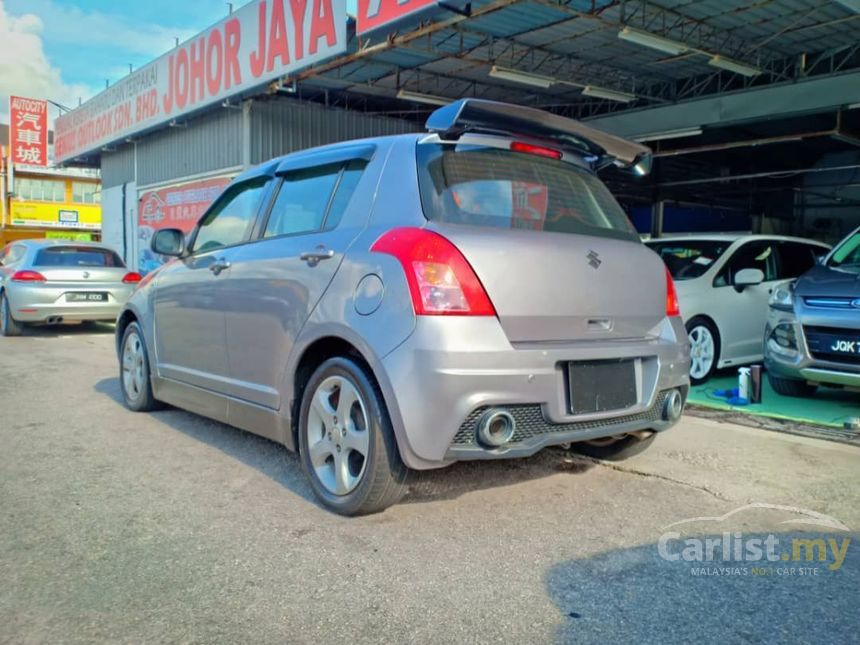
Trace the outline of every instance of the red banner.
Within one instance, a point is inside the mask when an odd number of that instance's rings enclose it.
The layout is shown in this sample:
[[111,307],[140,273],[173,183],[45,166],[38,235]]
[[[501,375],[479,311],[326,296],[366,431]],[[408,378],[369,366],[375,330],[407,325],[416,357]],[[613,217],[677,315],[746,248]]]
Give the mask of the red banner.
[[394,23],[411,14],[438,5],[438,0],[358,0],[357,33],[362,34],[384,27],[389,27]]
[[48,110],[47,101],[11,96],[10,101],[10,138],[11,162],[16,165],[25,165],[46,166],[48,161]]
[[229,177],[216,177],[167,187],[142,193],[138,210],[138,268],[143,273],[151,271],[162,263],[161,257],[153,255],[149,247],[151,238],[155,231],[164,228],[177,228],[186,233],[190,233],[207,208],[231,180]]

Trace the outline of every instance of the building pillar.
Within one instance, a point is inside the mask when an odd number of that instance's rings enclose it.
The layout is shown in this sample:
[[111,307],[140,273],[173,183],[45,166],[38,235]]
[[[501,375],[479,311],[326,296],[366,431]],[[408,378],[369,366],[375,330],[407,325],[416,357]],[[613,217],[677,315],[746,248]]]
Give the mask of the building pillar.
[[664,217],[664,206],[665,202],[662,200],[652,203],[651,216],[651,238],[656,239],[662,237],[663,233]]

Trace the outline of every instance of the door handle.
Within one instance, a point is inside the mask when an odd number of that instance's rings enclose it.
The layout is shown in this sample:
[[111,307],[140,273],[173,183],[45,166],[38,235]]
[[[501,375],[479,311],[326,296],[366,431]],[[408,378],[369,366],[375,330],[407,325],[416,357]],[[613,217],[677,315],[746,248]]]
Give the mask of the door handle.
[[209,266],[209,270],[213,272],[217,276],[224,270],[231,268],[231,263],[224,258],[218,258],[214,263]]
[[308,264],[312,266],[323,260],[334,258],[334,250],[330,249],[326,249],[322,244],[313,251],[302,252],[299,257],[300,260],[308,262]]

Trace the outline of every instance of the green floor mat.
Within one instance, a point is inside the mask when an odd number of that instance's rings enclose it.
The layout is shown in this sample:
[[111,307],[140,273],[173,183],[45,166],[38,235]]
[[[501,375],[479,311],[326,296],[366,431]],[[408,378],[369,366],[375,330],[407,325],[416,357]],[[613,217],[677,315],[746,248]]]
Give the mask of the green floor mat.
[[737,370],[729,372],[725,371],[721,372],[704,384],[692,387],[689,397],[689,403],[715,409],[730,410],[755,415],[833,427],[843,427],[844,422],[851,418],[860,417],[860,393],[822,387],[818,389],[814,398],[796,398],[782,396],[773,391],[765,375],[763,382],[762,403],[743,406],[733,406],[728,404],[725,399],[715,396],[714,391],[737,387]]

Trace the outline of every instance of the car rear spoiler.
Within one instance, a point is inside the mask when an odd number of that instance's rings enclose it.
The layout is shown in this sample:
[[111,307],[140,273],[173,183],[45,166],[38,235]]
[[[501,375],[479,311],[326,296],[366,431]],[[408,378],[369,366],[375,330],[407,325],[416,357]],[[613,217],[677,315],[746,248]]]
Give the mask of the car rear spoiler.
[[476,132],[520,136],[545,140],[559,147],[571,149],[594,158],[592,165],[598,168],[612,164],[634,170],[636,174],[645,175],[651,170],[651,151],[648,147],[587,126],[577,121],[533,108],[479,99],[461,99],[436,110],[430,115],[425,124],[426,129],[447,140],[455,140],[467,132]]

